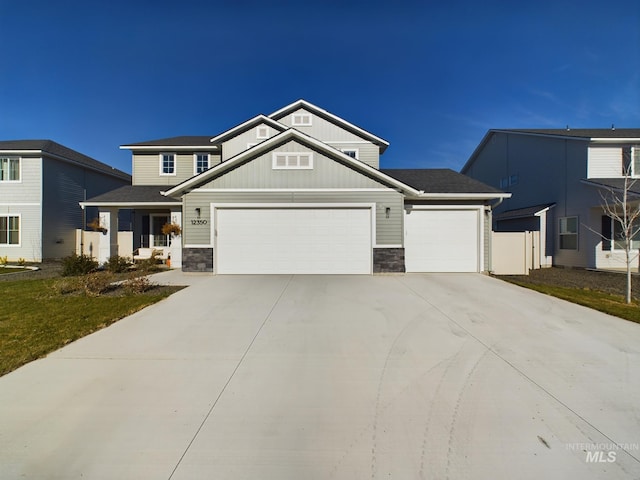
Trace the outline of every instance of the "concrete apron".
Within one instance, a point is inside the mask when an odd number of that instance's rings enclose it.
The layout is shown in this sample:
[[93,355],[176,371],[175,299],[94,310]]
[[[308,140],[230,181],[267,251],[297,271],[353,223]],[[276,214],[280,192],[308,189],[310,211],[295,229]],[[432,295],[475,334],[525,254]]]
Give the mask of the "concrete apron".
[[[191,479],[206,478],[633,478],[640,477],[640,406],[640,326],[482,276],[453,275],[361,276],[197,276],[192,286],[153,306],[0,379],[0,477],[5,478]],[[613,461],[594,461],[593,449],[609,454],[617,444]]]

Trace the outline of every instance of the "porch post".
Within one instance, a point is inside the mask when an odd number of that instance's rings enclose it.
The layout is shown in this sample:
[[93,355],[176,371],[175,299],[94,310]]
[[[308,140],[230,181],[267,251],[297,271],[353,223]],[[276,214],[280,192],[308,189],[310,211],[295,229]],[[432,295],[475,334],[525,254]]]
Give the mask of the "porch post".
[[[170,244],[171,268],[182,268],[182,235],[172,235],[170,239]],[[182,210],[172,210],[170,215],[171,223],[179,225],[181,229],[183,228],[182,221]]]
[[99,213],[100,226],[106,230],[100,238],[100,242],[98,256],[98,262],[103,263],[107,261],[109,257],[118,255],[118,208],[110,208],[105,210],[101,210]]

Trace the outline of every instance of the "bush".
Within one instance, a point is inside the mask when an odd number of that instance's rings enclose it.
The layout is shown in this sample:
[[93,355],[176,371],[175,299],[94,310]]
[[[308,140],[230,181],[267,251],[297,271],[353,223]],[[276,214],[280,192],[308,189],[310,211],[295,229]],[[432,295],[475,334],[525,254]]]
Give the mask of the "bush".
[[70,276],[85,275],[96,270],[98,267],[98,262],[96,261],[90,256],[82,254],[81,255],[73,254],[63,259],[63,267],[62,276]]
[[106,270],[112,273],[123,273],[127,271],[131,265],[131,263],[129,259],[125,257],[117,256],[119,255],[110,256],[105,265]]
[[91,296],[98,296],[105,293],[112,288],[113,276],[110,272],[96,272],[85,275],[82,279],[82,281],[86,295]]
[[8,263],[8,257],[6,256],[2,257],[0,257],[0,266],[5,267]]
[[137,276],[133,275],[121,284],[127,294],[138,294],[143,293],[155,286],[153,282],[151,282],[149,278],[145,276]]

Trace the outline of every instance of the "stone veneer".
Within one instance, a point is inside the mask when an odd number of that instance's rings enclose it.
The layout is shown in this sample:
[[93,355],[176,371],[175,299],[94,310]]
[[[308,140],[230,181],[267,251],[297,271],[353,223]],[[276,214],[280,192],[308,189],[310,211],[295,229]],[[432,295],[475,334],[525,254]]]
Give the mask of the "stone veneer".
[[213,272],[213,248],[183,248],[182,253],[182,272]]
[[404,248],[373,248],[373,273],[405,273],[405,255]]

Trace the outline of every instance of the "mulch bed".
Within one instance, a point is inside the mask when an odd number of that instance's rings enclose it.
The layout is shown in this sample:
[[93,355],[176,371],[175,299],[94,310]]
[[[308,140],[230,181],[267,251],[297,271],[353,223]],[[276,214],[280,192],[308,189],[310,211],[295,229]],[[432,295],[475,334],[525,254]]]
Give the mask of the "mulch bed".
[[[554,267],[530,271],[530,275],[526,276],[515,275],[505,276],[496,276],[499,278],[511,279],[534,284],[549,285],[564,287],[595,290],[617,295],[625,296],[626,288],[626,276],[624,272],[620,273],[595,271],[578,268],[566,268]],[[632,274],[632,297],[640,300],[640,277],[636,274]]]

